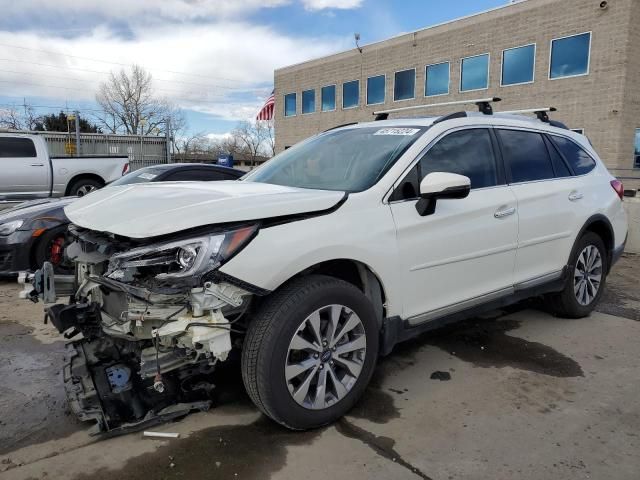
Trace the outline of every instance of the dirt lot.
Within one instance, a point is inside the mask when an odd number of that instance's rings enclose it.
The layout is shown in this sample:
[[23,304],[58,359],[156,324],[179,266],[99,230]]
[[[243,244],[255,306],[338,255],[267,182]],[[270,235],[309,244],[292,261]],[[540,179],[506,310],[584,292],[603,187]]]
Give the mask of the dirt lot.
[[261,416],[249,402],[234,371],[218,386],[226,392],[219,407],[155,429],[182,433],[178,440],[144,440],[140,433],[99,441],[87,435],[87,428],[67,412],[59,370],[64,344],[50,326],[42,324],[42,307],[17,300],[18,286],[0,283],[0,479],[46,478],[87,479],[319,478],[528,479],[637,479],[640,475],[640,357],[637,350],[640,339],[640,256],[627,256],[615,267],[600,312],[577,322],[555,318],[532,308],[536,303],[527,302],[511,313],[501,312],[422,337],[401,346],[379,364],[374,380],[363,400],[346,419],[320,431],[289,433]]

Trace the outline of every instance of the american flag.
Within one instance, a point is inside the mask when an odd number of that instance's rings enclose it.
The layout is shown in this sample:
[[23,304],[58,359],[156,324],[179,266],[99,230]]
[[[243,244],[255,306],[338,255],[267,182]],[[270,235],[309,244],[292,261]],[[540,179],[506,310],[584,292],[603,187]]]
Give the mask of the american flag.
[[273,90],[271,94],[268,98],[256,117],[256,120],[271,120],[273,119],[275,100],[275,95],[274,97],[275,90]]

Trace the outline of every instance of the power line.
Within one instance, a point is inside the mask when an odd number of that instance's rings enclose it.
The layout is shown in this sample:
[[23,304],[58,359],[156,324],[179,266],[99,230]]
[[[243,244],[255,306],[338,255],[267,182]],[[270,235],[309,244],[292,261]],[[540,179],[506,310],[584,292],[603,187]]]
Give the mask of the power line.
[[[61,53],[59,52],[38,49],[15,45],[0,43],[0,45],[5,47],[37,52],[40,53],[50,54],[91,61],[101,63],[130,67],[134,65],[128,64],[81,56]],[[222,77],[217,77],[209,75],[190,73],[168,70],[149,68],[149,70],[160,71],[173,74],[200,77],[209,79],[214,78],[229,81],[237,81],[233,79]]]
[[[110,75],[111,71],[101,71],[81,68],[56,65],[23,60],[0,58],[0,61],[28,64],[65,70],[72,70],[105,75]],[[212,84],[206,84],[194,82],[190,82],[181,80],[172,80],[153,77],[154,81],[182,84],[188,84],[198,86],[219,88],[223,89],[240,90],[239,88],[226,85]]]

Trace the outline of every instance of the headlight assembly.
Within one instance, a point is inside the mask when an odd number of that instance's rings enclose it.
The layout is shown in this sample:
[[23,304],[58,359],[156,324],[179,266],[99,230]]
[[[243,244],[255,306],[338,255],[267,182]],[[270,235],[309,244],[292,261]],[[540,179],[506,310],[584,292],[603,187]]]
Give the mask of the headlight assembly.
[[20,219],[5,223],[0,224],[0,236],[7,236],[12,234],[24,224],[24,220]]
[[152,276],[158,280],[184,279],[192,277],[197,281],[201,275],[217,268],[229,259],[250,241],[257,229],[257,225],[253,225],[223,232],[137,248],[111,257],[106,276],[114,280],[128,282],[139,276]]

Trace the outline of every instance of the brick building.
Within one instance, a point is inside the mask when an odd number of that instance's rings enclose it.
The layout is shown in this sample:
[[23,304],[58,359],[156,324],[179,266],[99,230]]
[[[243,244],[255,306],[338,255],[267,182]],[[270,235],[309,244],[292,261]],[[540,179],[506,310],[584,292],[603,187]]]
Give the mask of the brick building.
[[[520,0],[501,7],[364,46],[361,50],[355,49],[275,70],[275,115],[276,149],[280,151],[313,134],[344,123],[370,121],[375,110],[494,96],[502,97],[503,101],[495,106],[495,111],[547,106],[555,106],[558,110],[552,118],[565,122],[571,129],[583,130],[614,174],[624,179],[626,186],[640,189],[640,0]],[[451,113],[460,106],[419,111],[413,115],[434,115]]]

